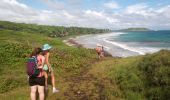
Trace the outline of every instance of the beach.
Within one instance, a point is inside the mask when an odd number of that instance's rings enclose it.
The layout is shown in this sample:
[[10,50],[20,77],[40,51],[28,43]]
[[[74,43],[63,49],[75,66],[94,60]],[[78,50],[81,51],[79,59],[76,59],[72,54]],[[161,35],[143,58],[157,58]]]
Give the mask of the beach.
[[65,43],[69,46],[83,47],[88,49],[92,49],[96,48],[97,44],[99,44],[103,45],[105,52],[109,53],[110,54],[114,57],[121,57],[136,56],[140,54],[134,52],[128,51],[124,49],[122,49],[122,48],[112,44],[112,43],[110,44],[106,42],[104,41],[106,40],[101,40],[102,35],[100,34],[96,35],[88,35],[78,36],[75,38],[69,38],[68,40],[64,40]]
[[[131,38],[129,38],[128,34],[132,35],[130,34],[132,33],[122,32],[112,32],[110,33],[98,34],[86,35],[78,36],[75,38],[71,38],[65,41],[67,45],[68,44],[70,46],[74,45],[74,46],[87,48],[94,49],[97,45],[98,44],[103,45],[105,51],[112,55],[114,57],[126,57],[142,55],[149,54],[157,52],[162,49],[169,49],[169,46],[167,42],[162,42],[159,37],[151,37],[155,39],[155,41],[151,41],[150,36],[147,42],[146,37],[143,38],[143,40],[137,41],[136,41]],[[141,34],[146,34],[146,32],[137,32],[132,34],[134,35],[132,36],[136,35],[136,37],[134,37],[134,39],[142,36],[140,36]],[[121,37],[124,36],[126,40],[125,42],[123,39],[121,41]],[[159,34],[154,32],[151,34],[155,33],[156,35]],[[158,39],[160,40],[158,43]],[[127,38],[128,36],[129,40]],[[149,31],[148,33],[150,33]],[[139,33],[139,36],[138,35]],[[148,35],[149,37],[149,34]]]

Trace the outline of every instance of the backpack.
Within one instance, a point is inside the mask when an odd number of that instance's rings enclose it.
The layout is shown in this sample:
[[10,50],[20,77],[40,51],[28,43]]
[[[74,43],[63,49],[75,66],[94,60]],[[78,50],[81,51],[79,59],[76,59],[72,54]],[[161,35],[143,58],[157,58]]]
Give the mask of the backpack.
[[33,57],[28,58],[26,66],[27,68],[27,74],[30,76],[35,77],[39,75],[40,74],[40,70],[37,68],[38,62],[37,57],[35,56],[31,56]]

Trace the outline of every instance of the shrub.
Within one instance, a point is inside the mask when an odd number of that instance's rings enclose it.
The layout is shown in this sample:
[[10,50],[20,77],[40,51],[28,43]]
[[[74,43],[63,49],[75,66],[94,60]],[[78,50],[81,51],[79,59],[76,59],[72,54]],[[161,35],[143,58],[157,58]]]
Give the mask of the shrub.
[[138,66],[140,71],[142,72],[145,79],[145,86],[146,96],[150,99],[155,99],[164,100],[168,98],[170,99],[170,91],[169,93],[170,87],[170,51],[166,50],[163,50],[158,53],[157,53],[150,55],[144,56],[143,59],[139,62]]

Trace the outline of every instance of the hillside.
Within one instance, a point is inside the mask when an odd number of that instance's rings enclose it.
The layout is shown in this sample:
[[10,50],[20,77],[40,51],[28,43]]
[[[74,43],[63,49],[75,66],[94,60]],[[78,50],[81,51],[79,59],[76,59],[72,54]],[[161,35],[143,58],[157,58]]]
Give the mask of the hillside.
[[90,28],[74,27],[70,27],[56,26],[52,26],[40,25],[32,24],[16,23],[4,21],[0,21],[0,29],[2,30],[6,29],[4,30],[10,30],[23,32],[34,33],[44,34],[51,37],[63,37],[67,36],[88,34],[95,34],[109,32],[112,30],[106,29],[100,29]]
[[[1,24],[0,35],[0,64],[1,62],[0,70],[1,78],[0,87],[0,100],[30,100],[29,93],[29,89],[26,72],[25,71],[25,63],[28,56],[31,52],[33,48],[43,45],[45,43],[50,43],[53,47],[52,54],[50,59],[55,72],[56,78],[56,85],[60,92],[56,94],[51,94],[51,87],[49,82],[49,92],[47,100],[103,100],[123,100],[121,99],[134,100],[148,99],[155,100],[166,100],[170,99],[170,66],[170,51],[166,50],[163,50],[157,53],[143,56],[124,58],[115,58],[107,57],[102,60],[98,60],[96,54],[94,50],[74,47],[70,47],[66,45],[62,42],[62,38],[58,37],[54,38],[51,37],[47,34],[38,32],[37,30],[33,30],[32,28],[27,30],[27,23],[22,30],[22,28],[16,30],[12,28],[4,28],[4,26],[8,27],[7,23],[3,23],[6,25]],[[16,26],[21,27],[20,24],[13,23],[12,27]],[[43,26],[44,31],[47,26]]]

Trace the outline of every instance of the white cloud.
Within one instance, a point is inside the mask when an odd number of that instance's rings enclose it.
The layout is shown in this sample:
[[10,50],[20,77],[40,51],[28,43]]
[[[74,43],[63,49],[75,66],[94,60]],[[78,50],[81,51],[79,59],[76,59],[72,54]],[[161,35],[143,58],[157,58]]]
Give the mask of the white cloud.
[[[85,13],[88,17],[87,16],[87,20],[89,16],[89,18],[91,18],[95,20],[99,20],[107,23],[113,23],[118,22],[118,19],[114,18],[114,16],[111,17],[103,12],[99,12],[90,10],[86,10],[88,11],[85,11]],[[96,23],[96,22],[95,21],[95,23]]]
[[148,11],[148,5],[147,5],[143,3],[141,4],[137,4],[129,6],[125,9],[125,13],[131,14],[135,14],[146,15]]
[[62,1],[54,0],[56,1],[52,0],[39,0],[46,5],[51,9],[62,10],[64,10],[65,6],[65,5]]
[[[157,29],[169,29],[170,27],[170,5],[165,6],[157,8],[153,8],[148,5],[143,3],[139,4],[131,5],[120,11],[116,13],[112,12],[112,13],[105,12],[103,9],[103,11],[99,11],[92,9],[84,10],[80,10],[77,12],[73,12],[75,11],[65,9],[65,5],[61,7],[57,8],[58,9],[63,9],[61,10],[37,10],[30,7],[17,1],[18,0],[1,0],[0,3],[0,20],[4,20],[18,22],[33,23],[49,25],[75,26],[86,27],[104,28],[108,28],[117,29],[131,27],[145,27]],[[76,4],[76,2],[80,1],[78,0],[74,3]],[[45,0],[43,1],[47,1],[49,0]]]
[[117,9],[120,8],[118,4],[119,3],[113,2],[106,2],[108,3],[104,3],[104,6],[107,8],[113,9]]
[[85,11],[85,14],[89,15],[89,17],[94,17],[99,18],[100,17],[104,17],[103,13],[101,12],[94,11],[90,10],[86,10],[88,11]]
[[155,12],[161,14],[159,15],[164,16],[164,18],[169,18],[170,21],[170,5],[163,7],[155,11]]
[[[138,26],[141,27],[147,27],[155,29],[170,29],[169,26],[170,28],[169,22],[170,24],[170,14],[169,16],[170,11],[170,7],[168,6],[169,5],[158,8],[154,8],[150,7],[147,5],[137,5],[139,6],[134,5],[134,6],[127,7],[126,10],[125,9],[121,15],[123,16],[127,16],[125,17],[120,18],[123,19],[120,21],[127,23],[125,22],[130,23],[131,23],[130,27]],[[130,8],[132,9],[129,9]]]
[[71,22],[74,17],[74,16],[67,12],[68,11],[62,10],[57,12],[46,10],[40,10],[40,11],[29,7],[26,5],[20,3],[15,0],[4,0],[0,2],[0,20],[14,21],[17,22],[34,23],[40,24],[53,25],[67,25]]

